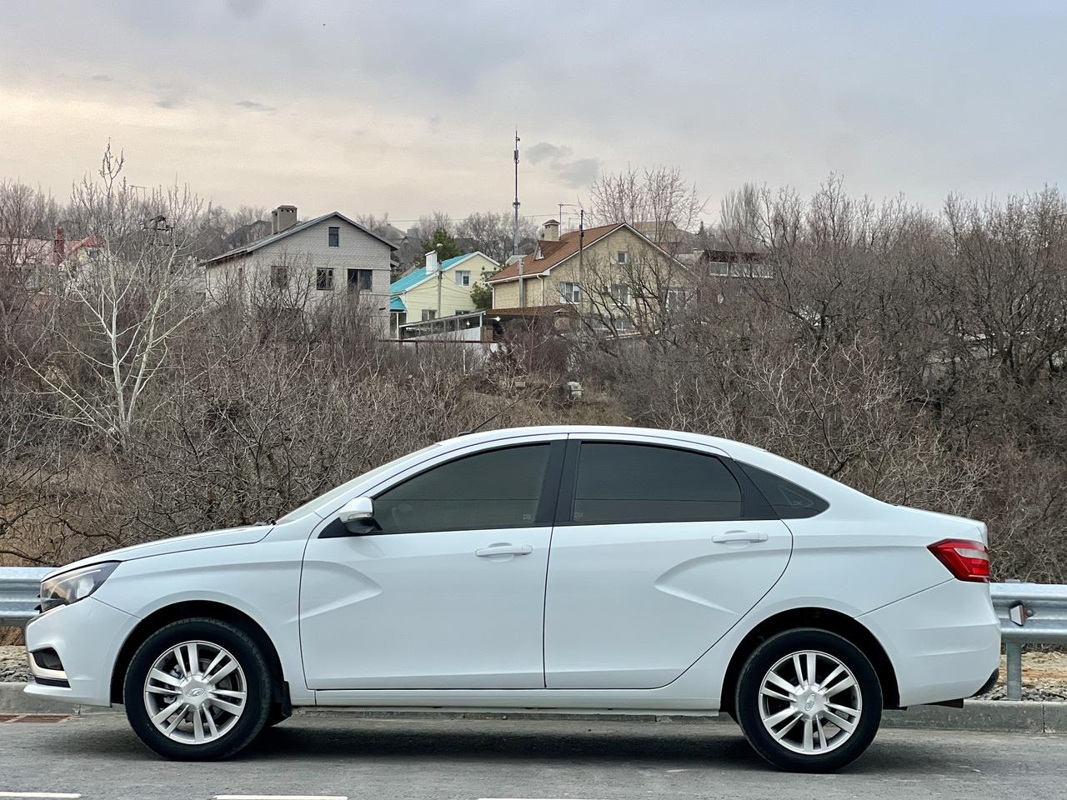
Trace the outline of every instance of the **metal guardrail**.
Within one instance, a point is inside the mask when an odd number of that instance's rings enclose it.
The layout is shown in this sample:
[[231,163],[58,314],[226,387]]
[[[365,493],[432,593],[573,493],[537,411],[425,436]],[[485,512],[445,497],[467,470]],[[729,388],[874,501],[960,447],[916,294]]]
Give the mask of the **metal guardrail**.
[[[1001,635],[1007,658],[1007,698],[1021,699],[1021,659],[1023,646],[1027,644],[1044,644],[1067,645],[1067,586],[1013,582],[990,584],[993,604],[1001,624]],[[23,627],[35,614],[40,580],[54,568],[0,568],[0,626],[12,626]]]
[[1027,644],[1067,645],[1067,586],[1061,585],[1010,582],[990,584],[993,604],[1001,624],[1001,636],[1006,655],[1007,665],[1006,694],[1008,699],[1021,700],[1022,680],[1022,647]]
[[39,585],[44,576],[53,571],[53,567],[38,568],[0,567],[0,626],[10,626],[23,627],[37,613],[35,609],[38,601]]

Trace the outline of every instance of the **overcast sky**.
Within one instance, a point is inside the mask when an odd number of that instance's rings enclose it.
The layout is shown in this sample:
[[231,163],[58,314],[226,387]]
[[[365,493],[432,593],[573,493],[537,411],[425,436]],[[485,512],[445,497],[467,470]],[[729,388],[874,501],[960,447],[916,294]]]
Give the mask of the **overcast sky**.
[[848,192],[882,198],[899,195],[934,208],[952,191],[981,199],[1061,184],[1067,165],[1063,131],[1067,115],[1067,4],[1059,0],[923,2],[908,0],[660,0],[656,3],[358,0],[182,0],[166,3],[149,0],[0,0],[0,176],[38,185],[65,200],[72,181],[94,167],[108,138],[126,153],[130,181],[141,186],[178,181],[223,206],[296,204],[302,218],[334,210],[351,215],[386,212],[397,225],[437,209],[459,217],[475,211],[512,211],[514,129],[519,128],[521,212],[540,221],[558,214],[558,204],[588,200],[588,185],[598,172],[661,164],[677,167],[710,201],[708,220],[717,218],[719,198],[745,181],[792,186],[809,195],[832,171],[842,175]]

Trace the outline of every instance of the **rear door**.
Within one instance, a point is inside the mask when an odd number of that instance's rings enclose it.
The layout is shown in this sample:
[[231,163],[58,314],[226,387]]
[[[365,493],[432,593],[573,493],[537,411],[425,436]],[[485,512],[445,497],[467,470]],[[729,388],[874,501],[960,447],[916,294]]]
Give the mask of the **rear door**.
[[569,442],[549,560],[545,614],[545,667],[547,688],[627,689],[656,688],[673,681],[711,647],[765,595],[783,573],[790,558],[793,537],[745,475],[722,454],[649,439],[585,438]]

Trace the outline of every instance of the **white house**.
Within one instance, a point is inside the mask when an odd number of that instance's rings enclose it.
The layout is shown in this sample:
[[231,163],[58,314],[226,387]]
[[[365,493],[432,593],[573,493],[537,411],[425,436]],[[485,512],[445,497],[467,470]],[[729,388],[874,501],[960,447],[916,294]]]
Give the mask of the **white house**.
[[387,325],[390,294],[390,264],[395,245],[338,212],[332,212],[304,222],[297,222],[296,206],[283,205],[272,211],[272,233],[268,237],[234,249],[205,262],[205,275],[208,298],[216,301],[236,290],[246,299],[261,291],[287,294],[304,307],[310,308],[326,299],[357,295],[360,303]]

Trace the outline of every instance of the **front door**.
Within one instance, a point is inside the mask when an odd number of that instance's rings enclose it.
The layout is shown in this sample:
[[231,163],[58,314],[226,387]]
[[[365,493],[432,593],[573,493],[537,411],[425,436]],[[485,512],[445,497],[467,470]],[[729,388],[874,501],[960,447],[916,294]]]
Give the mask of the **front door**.
[[550,459],[552,445],[544,443],[486,451],[440,464],[381,492],[374,499],[374,515],[382,531],[371,535],[326,537],[317,532],[307,544],[301,582],[300,619],[302,655],[308,688],[320,690],[373,689],[480,689],[543,688],[543,646],[544,592],[554,491],[549,464],[563,459]]

